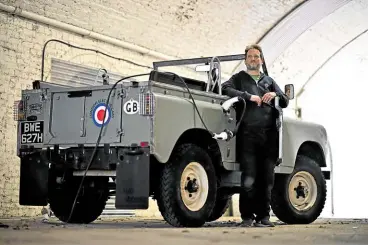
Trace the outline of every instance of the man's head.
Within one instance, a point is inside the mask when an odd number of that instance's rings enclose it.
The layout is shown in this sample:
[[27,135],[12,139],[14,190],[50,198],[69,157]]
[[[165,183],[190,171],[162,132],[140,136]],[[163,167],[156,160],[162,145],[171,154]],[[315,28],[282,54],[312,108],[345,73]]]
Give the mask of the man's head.
[[261,66],[263,63],[261,57],[262,50],[260,46],[256,44],[252,44],[252,45],[247,46],[245,50],[245,64],[247,68],[248,71],[260,71]]

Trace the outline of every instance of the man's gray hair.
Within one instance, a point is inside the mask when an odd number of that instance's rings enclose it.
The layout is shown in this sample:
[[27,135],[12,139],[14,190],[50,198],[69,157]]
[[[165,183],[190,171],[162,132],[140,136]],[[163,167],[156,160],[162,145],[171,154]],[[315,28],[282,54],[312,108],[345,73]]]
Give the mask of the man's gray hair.
[[259,50],[259,51],[262,55],[262,49],[260,45],[256,44],[253,44],[246,46],[245,51],[245,56],[247,56],[247,52],[251,49],[255,49]]

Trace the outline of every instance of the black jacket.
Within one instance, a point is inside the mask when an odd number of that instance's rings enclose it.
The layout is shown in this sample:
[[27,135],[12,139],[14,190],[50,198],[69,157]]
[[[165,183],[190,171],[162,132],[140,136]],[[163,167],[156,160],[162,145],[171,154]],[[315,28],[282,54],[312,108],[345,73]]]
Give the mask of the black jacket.
[[[251,95],[257,95],[261,98],[265,93],[270,92],[275,92],[280,99],[279,104],[282,108],[286,108],[288,106],[289,100],[288,98],[272,78],[262,73],[258,82],[258,85],[250,75],[244,71],[238,73],[233,75],[229,80],[222,84],[222,90],[223,94],[231,97],[240,96],[244,98],[246,102],[246,109],[245,114],[243,118],[243,122],[241,126],[252,126],[264,128],[270,128],[275,126],[276,118],[278,115],[278,111],[264,103],[259,107],[255,102],[250,101]],[[242,107],[237,106],[237,118],[239,118],[242,111]],[[274,105],[274,99],[270,102]]]

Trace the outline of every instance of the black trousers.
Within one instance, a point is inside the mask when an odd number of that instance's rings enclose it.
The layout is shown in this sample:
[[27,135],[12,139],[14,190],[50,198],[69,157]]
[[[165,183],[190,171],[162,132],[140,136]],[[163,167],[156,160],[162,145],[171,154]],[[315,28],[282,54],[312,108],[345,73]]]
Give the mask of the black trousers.
[[278,155],[278,133],[276,129],[250,128],[245,128],[237,133],[238,143],[238,157],[243,175],[242,174],[243,187],[240,193],[239,209],[242,219],[249,218],[260,220],[264,218],[269,218],[271,194],[274,182],[274,170]]

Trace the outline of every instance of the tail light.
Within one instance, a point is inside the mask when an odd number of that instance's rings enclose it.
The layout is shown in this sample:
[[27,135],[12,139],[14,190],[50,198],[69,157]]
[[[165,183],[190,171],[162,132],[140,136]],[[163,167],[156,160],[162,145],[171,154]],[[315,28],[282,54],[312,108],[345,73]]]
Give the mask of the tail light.
[[13,111],[13,119],[16,121],[20,121],[25,120],[25,115],[24,102],[21,100],[19,100],[14,102]]
[[141,115],[150,116],[148,115],[153,115],[154,111],[155,103],[155,101],[153,93],[149,92],[145,93],[143,93],[139,95],[140,110],[139,113]]

